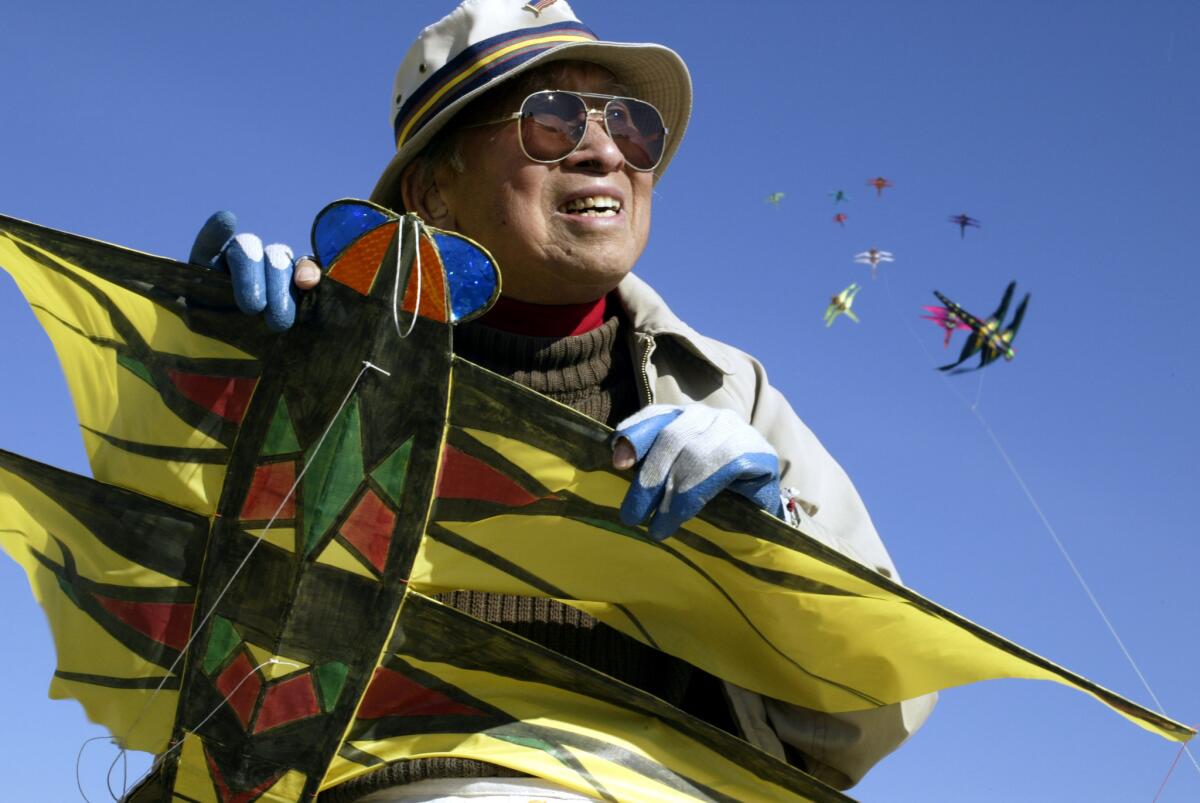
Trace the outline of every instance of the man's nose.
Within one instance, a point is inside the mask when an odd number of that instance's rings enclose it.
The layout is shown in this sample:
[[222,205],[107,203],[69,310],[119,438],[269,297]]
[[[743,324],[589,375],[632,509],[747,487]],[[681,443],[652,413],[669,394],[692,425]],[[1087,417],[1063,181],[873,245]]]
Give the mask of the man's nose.
[[600,110],[590,109],[588,115],[588,124],[579,147],[565,160],[573,167],[590,168],[606,172],[613,172],[623,169],[625,162],[624,156],[609,134],[604,121],[604,113]]

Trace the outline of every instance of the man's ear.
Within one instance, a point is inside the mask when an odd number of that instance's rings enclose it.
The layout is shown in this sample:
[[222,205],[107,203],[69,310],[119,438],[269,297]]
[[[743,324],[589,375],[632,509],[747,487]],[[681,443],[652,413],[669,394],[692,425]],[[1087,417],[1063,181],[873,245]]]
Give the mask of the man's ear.
[[454,217],[439,188],[435,171],[423,169],[417,159],[407,165],[401,175],[400,186],[404,208],[419,215],[425,222],[439,228],[454,229]]

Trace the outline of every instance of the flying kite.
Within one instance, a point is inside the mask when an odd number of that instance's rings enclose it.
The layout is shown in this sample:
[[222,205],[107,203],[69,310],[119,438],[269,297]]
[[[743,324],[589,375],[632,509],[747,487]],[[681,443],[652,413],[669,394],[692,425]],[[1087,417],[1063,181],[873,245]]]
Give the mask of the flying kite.
[[[1026,294],[1020,303],[1011,322],[1004,328],[1000,328],[1016,288],[1016,281],[1008,285],[997,310],[985,321],[979,319],[936,290],[934,294],[942,302],[946,309],[972,330],[956,362],[938,368],[939,370],[957,373],[981,369],[1002,355],[1009,362],[1016,356],[1012,344],[1022,321],[1031,294]],[[956,367],[978,352],[982,352],[979,365],[972,369],[958,369]]]
[[867,251],[855,255],[855,263],[868,264],[871,266],[872,279],[876,278],[878,264],[882,262],[894,262],[894,255],[890,252],[872,248]]
[[971,330],[971,326],[960,319],[956,312],[946,307],[936,306],[923,306],[928,313],[919,317],[935,322],[938,326],[944,330],[944,348],[948,346],[954,332],[958,330]]
[[883,189],[892,187],[893,185],[891,181],[881,176],[867,181],[867,186],[871,186],[875,188],[877,192],[877,196],[881,196]]
[[843,201],[849,201],[848,197],[844,191],[839,189],[829,193],[830,196],[834,198],[834,203],[836,204]]
[[781,201],[785,196],[785,192],[775,192],[766,197],[765,202],[769,203],[777,207]]
[[843,226],[848,217],[845,213],[839,213],[835,214],[833,218],[833,222],[837,223]]
[[850,285],[832,297],[829,305],[824,314],[825,326],[829,328],[838,316],[844,314],[855,323],[859,322],[857,315],[851,309],[854,299],[861,288],[857,283],[851,283]]
[[960,227],[960,238],[965,238],[965,227],[971,227],[980,228],[980,222],[964,213],[951,216],[947,219]]
[[485,311],[500,291],[497,269],[489,254],[470,240],[365,202],[346,200],[326,206],[313,226],[313,248],[326,279],[299,300],[298,325],[278,336],[235,310],[229,276],[0,216],[0,265],[12,274],[54,343],[74,399],[95,480],[0,451],[0,547],[22,566],[51,626],[58,654],[51,696],[76,699],[123,747],[158,754],[151,773],[124,799],[296,803],[386,763],[430,755],[490,762],[605,800],[846,800],[844,794],[648,693],[433,599],[447,588],[558,599],[641,641],[728,681],[791,704],[832,712],[864,710],[982,679],[1020,677],[1054,681],[1087,693],[1129,720],[1170,740],[1187,741],[1194,731],[1047,661],[923,597],[727,492],[665,543],[621,522],[619,510],[633,474],[612,468],[610,428],[453,354],[453,326]]

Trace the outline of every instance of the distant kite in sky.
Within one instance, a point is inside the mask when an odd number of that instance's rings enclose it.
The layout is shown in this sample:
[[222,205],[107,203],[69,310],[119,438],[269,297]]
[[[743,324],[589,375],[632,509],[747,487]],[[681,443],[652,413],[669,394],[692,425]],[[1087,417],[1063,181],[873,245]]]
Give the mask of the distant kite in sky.
[[844,191],[839,189],[829,193],[830,196],[833,197],[835,204],[844,201],[849,201],[848,197]]
[[980,228],[980,222],[964,213],[951,216],[947,219],[960,227],[960,237],[965,237],[965,227],[971,227]]
[[848,217],[845,213],[838,213],[834,215],[833,220],[836,223],[843,226]]
[[840,292],[832,297],[829,305],[824,313],[825,327],[830,327],[836,318],[843,314],[856,323],[860,320],[851,308],[854,299],[861,287],[856,282],[851,284]]
[[775,192],[766,197],[765,201],[775,206],[778,206],[780,202],[785,196],[785,192]]
[[883,189],[892,187],[893,185],[891,181],[881,176],[866,181],[867,185],[875,188],[877,192],[877,196],[881,196]]
[[971,330],[971,326],[963,321],[954,310],[939,306],[923,306],[928,314],[922,315],[921,318],[935,322],[944,330],[944,347],[948,347],[949,343],[954,332],[958,330]]
[[1012,345],[1023,318],[1030,296],[1027,292],[1020,303],[1010,324],[1001,330],[1001,326],[1017,285],[1014,280],[1008,286],[996,311],[985,321],[980,320],[937,291],[935,295],[945,307],[967,325],[972,331],[965,344],[958,360],[954,363],[938,367],[943,371],[950,371],[978,352],[982,352],[979,365],[973,369],[956,369],[951,373],[959,373],[982,368],[1001,356],[1010,361],[1016,356]]
[[873,248],[855,255],[855,262],[870,265],[873,279],[877,276],[877,267],[880,262],[894,262],[894,255],[890,252]]

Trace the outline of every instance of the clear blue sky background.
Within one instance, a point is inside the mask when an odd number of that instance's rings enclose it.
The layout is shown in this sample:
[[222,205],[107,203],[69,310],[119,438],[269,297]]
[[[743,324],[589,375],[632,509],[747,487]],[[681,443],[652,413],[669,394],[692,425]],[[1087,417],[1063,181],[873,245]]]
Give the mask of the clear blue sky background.
[[[1200,365],[1192,354],[1198,279],[1194,253],[1199,167],[1200,7],[1191,2],[671,2],[576,0],[575,11],[605,39],[666,42],[681,53],[694,73],[696,108],[683,148],[658,187],[652,240],[638,268],[694,327],[753,352],[855,481],[908,584],[939,602],[1139,702],[1153,705],[969,405],[975,400],[1169,712],[1188,723],[1199,722],[1196,578],[1200,552],[1195,521]],[[0,67],[5,86],[0,134],[0,213],[182,259],[198,226],[214,209],[233,208],[249,229],[304,249],[313,215],[332,198],[366,195],[391,152],[388,101],[394,68],[419,28],[451,9],[451,0],[336,3],[43,3],[7,4]],[[1177,747],[1142,731],[1081,694],[1050,683],[999,681],[947,692],[929,725],[854,791],[864,801],[1152,800]],[[0,677],[7,701],[0,736],[5,800],[75,801],[73,765],[82,740],[100,733],[74,704],[44,698],[54,664],[47,629],[19,569],[0,560]],[[52,350],[8,277],[0,279],[0,446],[71,470],[87,471],[72,409]],[[932,368],[958,351],[942,351],[939,330],[917,317],[935,287],[981,315],[990,312],[1010,279],[1034,294],[1013,362],[947,380]],[[865,285],[855,306],[862,323],[821,324],[827,298],[853,280]],[[1200,799],[1200,774],[1183,758],[1160,800]],[[94,744],[84,762],[88,796],[104,800],[102,768],[113,754]],[[896,253],[876,282],[851,256],[873,245]],[[963,239],[945,217],[961,211],[984,222]],[[848,191],[846,227],[834,225],[830,190]],[[864,183],[877,174],[895,183],[880,199]],[[763,200],[777,190],[787,194],[777,208]]]

